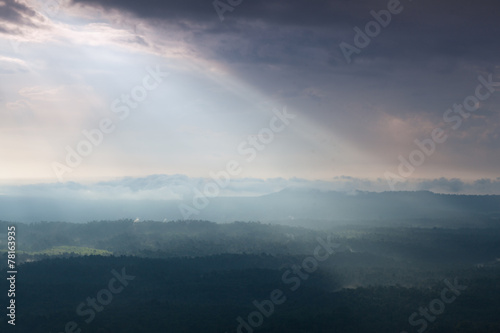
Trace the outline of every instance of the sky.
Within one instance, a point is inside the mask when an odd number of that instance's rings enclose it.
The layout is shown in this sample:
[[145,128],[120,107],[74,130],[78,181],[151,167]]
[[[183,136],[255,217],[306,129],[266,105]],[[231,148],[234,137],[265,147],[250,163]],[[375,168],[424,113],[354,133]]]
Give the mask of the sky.
[[[340,190],[430,190],[447,193],[500,194],[500,83],[498,2],[407,0],[374,1],[236,0],[205,1],[197,0],[50,0],[30,1],[0,0],[0,193],[42,194],[49,188],[60,195],[66,190],[91,191],[74,184],[91,184],[95,195],[129,192],[119,190],[135,182],[147,191],[148,184],[160,182],[164,197],[179,197],[171,182],[180,179],[188,183],[228,175],[234,186],[226,189],[226,194],[260,194],[299,184],[320,188]],[[103,185],[115,187],[113,191],[102,191]]]

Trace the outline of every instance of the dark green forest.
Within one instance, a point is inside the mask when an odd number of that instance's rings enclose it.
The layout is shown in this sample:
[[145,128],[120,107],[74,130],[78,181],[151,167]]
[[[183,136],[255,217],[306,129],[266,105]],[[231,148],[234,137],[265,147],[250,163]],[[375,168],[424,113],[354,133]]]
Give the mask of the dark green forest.
[[[140,222],[122,221],[98,221],[82,224],[55,222],[16,224],[17,230],[16,332],[280,332],[500,332],[500,228],[493,222],[490,227],[449,229],[438,227],[376,227],[365,224],[337,226],[320,230],[250,222],[221,224],[205,221]],[[7,277],[6,233],[0,235],[2,275]],[[1,290],[8,291],[8,280],[2,279]],[[8,222],[0,222],[0,230],[7,230]],[[3,316],[1,325],[6,325],[7,317]]]

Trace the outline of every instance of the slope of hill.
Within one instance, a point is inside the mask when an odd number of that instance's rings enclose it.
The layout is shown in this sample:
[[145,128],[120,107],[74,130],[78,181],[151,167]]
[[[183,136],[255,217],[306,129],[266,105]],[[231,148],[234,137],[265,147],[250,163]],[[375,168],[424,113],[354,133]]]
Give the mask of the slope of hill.
[[454,195],[438,194],[426,191],[412,192],[360,192],[350,193],[300,189],[286,189],[280,192],[258,197],[223,197],[207,198],[206,204],[196,207],[191,200],[178,201],[146,200],[90,200],[27,198],[0,196],[1,219],[23,222],[56,221],[83,222],[106,219],[113,220],[138,217],[143,220],[175,220],[187,218],[181,212],[181,205],[192,208],[196,213],[191,215],[188,219],[200,219],[221,222],[230,222],[239,220],[280,221],[287,221],[303,219],[329,221],[356,220],[449,219],[475,221],[496,219],[500,219],[500,195]]

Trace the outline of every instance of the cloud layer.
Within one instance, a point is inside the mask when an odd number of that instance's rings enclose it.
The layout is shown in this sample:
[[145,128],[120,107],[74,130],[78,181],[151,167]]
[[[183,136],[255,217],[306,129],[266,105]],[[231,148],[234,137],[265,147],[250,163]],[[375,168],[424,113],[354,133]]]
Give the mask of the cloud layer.
[[[203,192],[206,184],[217,184],[213,178],[193,178],[183,175],[153,175],[145,177],[135,178],[131,177],[91,183],[78,183],[74,182],[62,183],[52,183],[21,185],[5,185],[0,187],[0,195],[19,197],[41,197],[57,199],[74,199],[97,200],[105,199],[122,200],[190,200],[196,195],[197,191]],[[372,180],[343,176],[328,180],[321,180],[313,181],[297,178],[288,179],[280,178],[265,179],[253,178],[234,179],[226,186],[219,186],[220,192],[219,197],[235,197],[260,196],[278,192],[285,189],[298,189],[328,191],[335,191],[347,193],[366,192],[380,192],[391,191],[384,179]],[[428,191],[445,194],[496,194],[500,194],[500,178],[494,179],[481,179],[469,182],[465,182],[459,179],[451,179],[442,178],[430,180],[415,180],[399,184],[397,191]]]
[[[298,118],[251,162],[236,182],[257,184],[265,179],[296,179],[266,183],[265,190],[233,189],[227,193],[262,193],[307,180],[320,179],[330,189],[383,191],[386,186],[384,172],[397,172],[400,156],[407,158],[417,147],[414,141],[429,138],[435,128],[443,128],[449,137],[411,176],[407,184],[398,184],[403,189],[424,189],[454,193],[497,193],[500,134],[500,97],[499,88],[454,130],[442,119],[445,111],[475,93],[479,75],[500,81],[498,5],[497,1],[468,2],[419,0],[413,1],[400,0],[398,14],[393,14],[389,23],[347,62],[339,45],[343,42],[356,46],[356,26],[362,30],[395,1],[333,1],[265,0],[245,1],[225,13],[222,23],[212,1],[108,0],[0,1],[0,41],[5,52],[0,58],[0,149],[3,159],[0,172],[3,181],[13,182],[32,178],[47,183],[57,179],[50,165],[65,162],[68,146],[74,148],[84,139],[81,131],[95,129],[103,118],[111,118],[118,126],[65,180],[81,183],[88,179],[106,179],[129,176],[133,179],[149,179],[150,174],[186,174],[189,180],[199,182],[213,170],[221,170],[229,160],[241,158],[237,146],[268,126],[273,109],[286,107]],[[122,122],[112,108],[113,102],[132,92],[145,76],[145,68],[160,65],[172,75]],[[169,177],[164,190],[140,190],[146,195],[174,198],[184,195],[183,185],[173,186]],[[134,195],[128,186],[107,184],[99,188],[118,188]],[[105,195],[108,190],[96,190],[95,195]],[[66,191],[65,184],[57,191]]]

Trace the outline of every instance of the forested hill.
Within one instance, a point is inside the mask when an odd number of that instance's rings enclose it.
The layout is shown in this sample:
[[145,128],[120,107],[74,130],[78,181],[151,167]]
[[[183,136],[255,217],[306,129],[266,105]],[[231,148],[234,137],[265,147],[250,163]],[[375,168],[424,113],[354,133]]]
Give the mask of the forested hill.
[[[47,222],[31,224],[16,223],[16,263],[18,267],[16,290],[16,332],[64,332],[68,322],[74,322],[82,332],[187,332],[238,332],[238,317],[246,319],[256,311],[255,303],[270,299],[272,291],[281,290],[287,301],[274,306],[274,314],[266,318],[255,332],[279,333],[328,332],[414,332],[416,327],[410,327],[408,318],[441,295],[449,280],[466,287],[452,304],[446,304],[446,311],[434,322],[428,324],[428,332],[444,332],[463,333],[499,331],[500,291],[499,287],[500,257],[500,228],[377,227],[362,225],[347,225],[321,230],[248,222],[221,224],[206,221],[146,222],[122,220],[84,223]],[[0,274],[7,276],[7,233],[0,233]],[[122,287],[108,299],[102,297],[117,274],[124,282]],[[99,300],[105,310],[93,310],[89,302],[93,297]],[[1,279],[1,290],[9,290],[9,280]],[[6,231],[11,222],[0,222],[0,231]],[[7,316],[0,320],[0,325],[6,325]]]
[[[211,205],[207,207],[206,215],[215,216],[217,211],[224,211],[227,218],[235,218],[242,214],[253,220],[268,221],[272,220],[291,221],[299,219],[341,221],[376,220],[383,221],[417,219],[433,219],[469,221],[473,227],[478,225],[473,223],[480,220],[500,219],[500,195],[459,195],[439,194],[427,191],[405,192],[359,192],[350,193],[330,191],[326,192],[317,190],[297,189],[288,189],[279,192],[264,196],[252,198],[221,198],[213,201]],[[452,228],[452,223],[448,226]]]
[[[473,229],[467,228],[378,227],[370,225],[347,225],[316,230],[299,227],[267,224],[256,222],[236,222],[228,224],[220,224],[206,221],[136,222],[129,220],[92,222],[81,224],[58,222],[46,222],[31,224],[17,223],[17,252],[20,260],[37,260],[53,256],[76,255],[128,255],[159,258],[184,257],[194,257],[223,254],[269,254],[275,256],[284,256],[311,255],[318,243],[318,237],[322,238],[329,237],[340,245],[337,251],[343,253],[335,259],[347,263],[353,263],[391,265],[394,261],[407,264],[432,264],[445,265],[459,263],[470,265],[492,262],[500,257],[500,227],[480,228]],[[6,250],[7,235],[0,233],[0,250]],[[0,230],[6,230],[10,222],[0,222]]]
[[185,219],[207,220],[219,222],[229,222],[241,220],[250,220],[266,222],[279,221],[289,223],[303,219],[323,221],[337,221],[413,219],[452,219],[472,222],[494,218],[500,218],[500,195],[459,195],[439,194],[426,191],[408,192],[357,192],[351,193],[305,189],[286,189],[276,193],[255,197],[211,197],[201,198],[187,197],[182,200],[141,200],[109,199],[95,200],[76,198],[18,197],[5,194],[0,196],[1,219],[22,222],[54,221],[83,222],[95,220],[115,220],[127,218],[162,221]]

